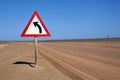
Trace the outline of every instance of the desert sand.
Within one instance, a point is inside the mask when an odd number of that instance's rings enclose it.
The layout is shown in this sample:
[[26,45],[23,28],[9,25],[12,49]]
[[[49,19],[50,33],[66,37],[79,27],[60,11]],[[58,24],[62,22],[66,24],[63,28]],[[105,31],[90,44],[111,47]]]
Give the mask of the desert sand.
[[118,40],[102,40],[78,41],[57,41],[43,42],[39,42],[38,45],[38,63],[39,67],[38,68],[34,68],[34,42],[1,42],[0,45],[0,80],[120,80],[120,39],[116,39]]

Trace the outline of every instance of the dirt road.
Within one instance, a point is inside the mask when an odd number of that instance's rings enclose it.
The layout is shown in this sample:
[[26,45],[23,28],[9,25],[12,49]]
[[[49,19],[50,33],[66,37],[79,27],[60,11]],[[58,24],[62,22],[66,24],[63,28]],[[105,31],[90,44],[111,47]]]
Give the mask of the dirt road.
[[[73,77],[77,80],[83,79],[84,80],[120,80],[120,41],[101,41],[99,42],[95,41],[86,42],[88,41],[82,42],[79,41],[75,42],[43,42],[39,43],[39,51],[43,56],[47,58],[53,62],[53,66],[55,64],[60,65],[55,67],[62,67],[64,69],[63,72],[70,76],[75,75],[79,77]],[[61,69],[60,69],[61,71],[63,70]],[[68,71],[68,73],[65,72]]]
[[72,80],[72,79],[68,77],[69,76],[63,74],[62,72],[58,70],[46,60],[43,56],[39,55],[38,56],[38,63],[39,67],[38,68],[34,68],[34,43],[32,42],[4,42],[5,43],[0,43],[0,80]]
[[0,42],[0,80],[120,80],[120,40],[116,41],[73,41],[53,42],[39,42],[38,50],[39,48],[38,63],[39,67],[35,69],[34,66],[34,43],[32,42]]

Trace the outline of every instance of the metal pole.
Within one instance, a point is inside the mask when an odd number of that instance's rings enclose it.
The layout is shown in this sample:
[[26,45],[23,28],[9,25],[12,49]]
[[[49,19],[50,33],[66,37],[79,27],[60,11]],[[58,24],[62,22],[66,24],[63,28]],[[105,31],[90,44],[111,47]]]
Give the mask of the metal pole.
[[37,59],[38,51],[37,41],[37,37],[34,38],[35,46],[35,67],[38,67],[38,62],[37,64],[38,61]]

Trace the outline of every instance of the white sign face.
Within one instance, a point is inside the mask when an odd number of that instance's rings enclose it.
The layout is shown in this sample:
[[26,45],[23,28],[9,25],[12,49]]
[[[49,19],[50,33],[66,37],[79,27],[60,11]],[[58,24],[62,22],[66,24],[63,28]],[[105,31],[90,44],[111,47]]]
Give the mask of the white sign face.
[[[37,17],[35,16],[33,20],[29,26],[25,34],[42,34],[46,34],[46,32],[43,27],[41,23],[39,21]],[[40,27],[42,31],[40,32],[42,33],[40,33],[39,28]],[[37,24],[34,24],[35,23]]]
[[21,35],[23,37],[39,37],[37,36],[43,37],[50,36],[50,34],[47,29],[42,20],[38,14],[37,11],[35,11],[29,21]]

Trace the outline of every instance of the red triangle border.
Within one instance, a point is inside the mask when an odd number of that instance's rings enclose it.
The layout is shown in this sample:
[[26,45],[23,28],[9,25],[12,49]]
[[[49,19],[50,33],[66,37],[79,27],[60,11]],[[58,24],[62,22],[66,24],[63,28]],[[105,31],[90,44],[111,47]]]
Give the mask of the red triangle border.
[[[51,36],[45,25],[39,15],[37,11],[34,11],[34,12],[28,23],[23,31],[21,35],[21,37],[50,37]],[[25,34],[27,30],[29,27],[29,26],[34,18],[36,15],[38,19],[46,32],[46,34]]]

